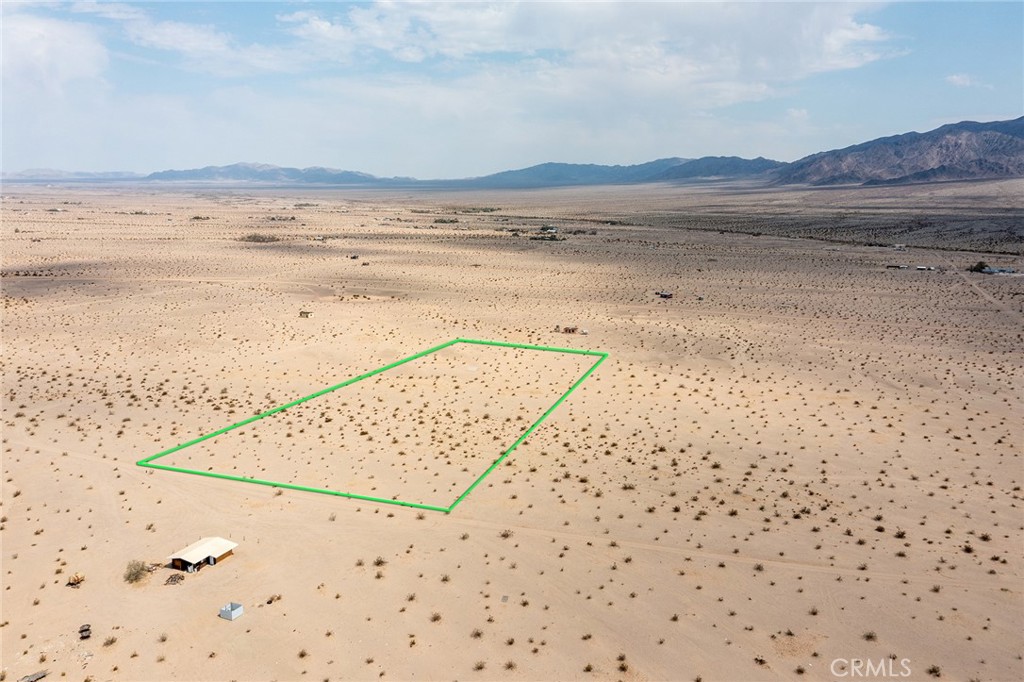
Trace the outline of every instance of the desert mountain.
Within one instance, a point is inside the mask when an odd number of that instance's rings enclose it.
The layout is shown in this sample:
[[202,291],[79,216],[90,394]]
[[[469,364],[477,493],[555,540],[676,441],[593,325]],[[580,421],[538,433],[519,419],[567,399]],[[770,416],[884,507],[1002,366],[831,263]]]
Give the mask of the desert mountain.
[[600,184],[627,184],[685,180],[746,177],[758,175],[785,165],[781,162],[761,158],[751,159],[732,157],[709,156],[696,159],[672,157],[641,164],[624,166],[612,166],[552,163],[542,164],[523,169],[508,171],[464,181],[460,181],[480,187],[497,188],[585,185]]
[[845,148],[817,153],[788,164],[770,159],[711,156],[694,159],[671,157],[634,165],[548,163],[472,178],[445,180],[417,180],[413,178],[381,178],[366,173],[322,167],[295,168],[255,163],[242,163],[185,170],[164,170],[144,176],[128,173],[81,173],[51,170],[37,170],[3,174],[4,180],[17,182],[50,181],[152,181],[290,184],[355,185],[367,187],[475,188],[506,189],[752,178],[768,183],[822,186],[860,184],[895,184],[954,180],[1024,177],[1024,117],[1012,120],[981,123],[967,121],[943,126],[925,133],[914,132],[881,138]]
[[318,167],[300,169],[253,163],[238,163],[227,166],[210,166],[198,169],[160,171],[146,176],[145,180],[200,182],[239,182],[349,184],[366,185],[493,188],[525,188],[617,184],[629,184],[710,177],[738,177],[758,174],[782,166],[781,162],[760,159],[748,160],[735,157],[707,157],[696,160],[672,157],[634,165],[613,165],[549,163],[472,178],[449,180],[431,180],[421,181],[410,178],[379,178],[369,174]]
[[1012,120],[985,123],[967,122],[945,125],[925,133],[914,132],[878,139],[841,149],[814,154],[787,165],[778,171],[777,178],[781,184],[798,183],[816,185],[861,184],[893,184],[949,180],[1005,178],[1024,176],[1024,117]]
[[759,157],[755,159],[748,159],[732,156],[727,157],[717,156],[707,156],[677,165],[649,178],[648,181],[660,181],[705,178],[735,178],[756,175],[783,167],[785,163]]
[[311,167],[302,169],[254,163],[238,163],[227,166],[208,166],[200,169],[182,170],[167,170],[153,173],[146,176],[145,180],[177,181],[194,181],[207,182],[212,181],[231,182],[246,181],[253,182],[286,183],[362,184],[372,184],[382,181],[371,174],[320,167]]
[[585,185],[606,184],[625,184],[651,181],[652,177],[691,161],[687,159],[672,157],[635,165],[613,165],[546,163],[522,169],[505,171],[494,174],[461,181],[477,187],[501,188]]

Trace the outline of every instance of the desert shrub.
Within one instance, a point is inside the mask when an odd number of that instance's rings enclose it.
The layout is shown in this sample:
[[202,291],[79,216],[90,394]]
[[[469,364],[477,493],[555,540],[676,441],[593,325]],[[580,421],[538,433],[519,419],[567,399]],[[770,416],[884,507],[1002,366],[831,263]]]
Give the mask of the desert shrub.
[[141,580],[145,575],[147,571],[146,564],[140,560],[131,560],[127,565],[123,576],[125,581],[129,583],[135,583]]
[[278,237],[272,235],[253,233],[239,238],[239,241],[254,243],[268,243],[280,241]]

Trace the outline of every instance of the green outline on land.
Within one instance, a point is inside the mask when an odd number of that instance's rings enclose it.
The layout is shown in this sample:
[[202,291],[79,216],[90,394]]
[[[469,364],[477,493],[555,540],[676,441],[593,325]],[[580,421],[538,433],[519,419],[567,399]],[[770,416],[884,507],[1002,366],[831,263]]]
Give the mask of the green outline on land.
[[[457,338],[447,342],[290,402],[140,460],[135,464],[139,466],[168,471],[296,490],[448,513],[452,511],[560,406],[562,402],[586,380],[608,356],[606,352],[515,343]],[[365,495],[208,471],[203,471],[152,463],[158,459],[285,410],[352,384],[374,376],[459,343],[595,356],[599,359],[588,369],[507,449],[447,507]]]

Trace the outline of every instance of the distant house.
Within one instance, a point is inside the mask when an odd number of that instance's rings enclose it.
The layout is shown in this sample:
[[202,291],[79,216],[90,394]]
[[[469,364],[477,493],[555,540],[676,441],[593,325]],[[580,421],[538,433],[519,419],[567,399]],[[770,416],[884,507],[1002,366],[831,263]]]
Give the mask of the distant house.
[[300,318],[309,318],[313,316],[313,312],[312,311],[308,311],[300,310],[299,315]]
[[234,602],[230,602],[219,610],[219,617],[231,621],[233,621],[240,617],[244,614],[244,608],[242,604]]
[[546,234],[558,234],[558,227],[554,225],[546,225],[540,228],[540,232]]
[[673,293],[666,291],[658,291],[654,293],[659,297],[663,299],[673,299]]
[[231,555],[238,544],[220,537],[203,538],[170,556],[170,561],[173,568],[191,573],[196,571],[204,565],[214,565],[219,561]]
[[981,272],[984,274],[1013,274],[1016,272],[1014,268],[1006,267],[995,267],[989,266],[982,269]]

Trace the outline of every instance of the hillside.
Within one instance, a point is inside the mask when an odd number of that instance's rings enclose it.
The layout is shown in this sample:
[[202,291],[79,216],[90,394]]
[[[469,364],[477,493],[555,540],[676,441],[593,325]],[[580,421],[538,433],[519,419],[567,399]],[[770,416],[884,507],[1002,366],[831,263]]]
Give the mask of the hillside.
[[814,154],[787,165],[778,171],[777,181],[783,184],[835,185],[844,184],[898,184],[947,180],[992,179],[1024,176],[1024,117],[1013,120],[986,123],[966,122],[946,125],[925,133],[914,132],[878,139],[841,149]]
[[208,166],[200,169],[182,170],[168,170],[152,173],[145,180],[170,181],[241,181],[283,183],[367,184],[378,183],[380,179],[365,173],[320,167],[311,167],[302,169],[255,163],[238,163],[227,166]]

